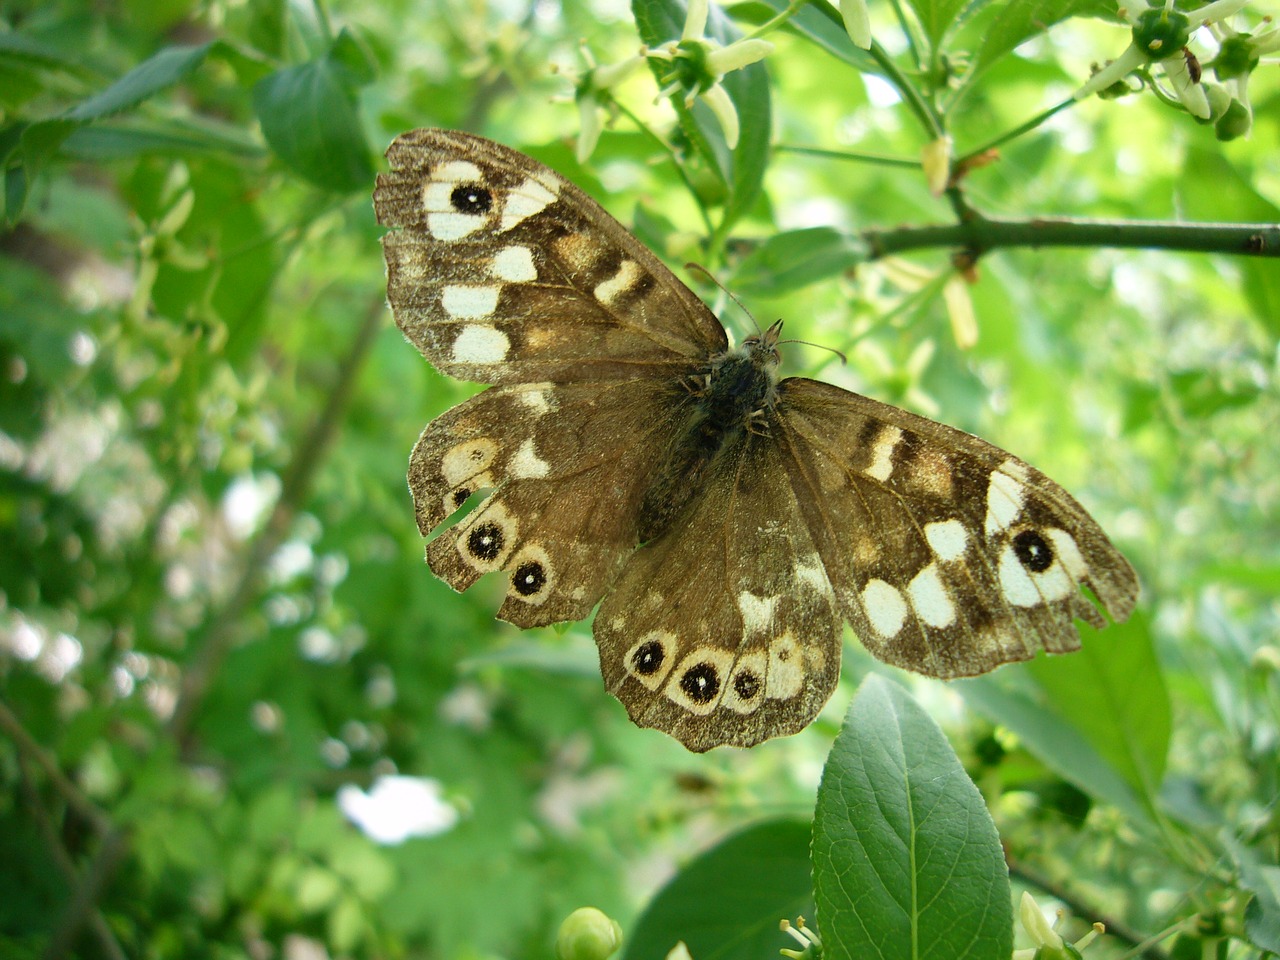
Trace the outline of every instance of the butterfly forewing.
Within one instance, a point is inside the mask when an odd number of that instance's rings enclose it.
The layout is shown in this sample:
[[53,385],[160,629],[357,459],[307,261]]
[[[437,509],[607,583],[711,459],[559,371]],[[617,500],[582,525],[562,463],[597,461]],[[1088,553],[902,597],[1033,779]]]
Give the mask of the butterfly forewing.
[[396,228],[382,239],[388,267],[388,296],[397,323],[413,343],[443,372],[465,379],[494,383],[666,376],[726,346],[724,330],[707,308],[650,252],[579,189],[528,157],[482,138],[441,130],[417,130],[398,137],[387,152],[392,172],[379,175],[374,200],[379,223]]
[[971,435],[820,382],[790,378],[782,383],[775,429],[797,497],[844,612],[864,646],[882,660],[938,677],[975,676],[1005,662],[1028,659],[1040,649],[1061,653],[1079,648],[1076,617],[1101,628],[1106,622],[1078,588],[1086,584],[1117,619],[1128,618],[1138,588],[1132,568],[1078,503],[1059,486],[1020,460]]

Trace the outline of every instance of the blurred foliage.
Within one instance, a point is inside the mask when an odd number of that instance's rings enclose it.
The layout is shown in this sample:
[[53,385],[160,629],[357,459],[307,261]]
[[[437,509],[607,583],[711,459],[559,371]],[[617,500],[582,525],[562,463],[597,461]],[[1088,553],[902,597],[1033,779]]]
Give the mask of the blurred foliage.
[[[938,770],[962,786],[939,797],[956,821],[913,823],[922,843],[944,843],[948,823],[985,823],[975,782],[998,830],[952,861],[990,880],[1002,846],[1016,887],[1072,912],[1063,933],[1074,941],[1098,918],[1112,927],[1088,955],[1116,958],[1148,935],[1170,934],[1146,956],[1253,956],[1280,951],[1280,439],[1277,381],[1280,271],[1273,259],[1101,249],[1003,250],[981,258],[971,284],[955,286],[947,248],[869,262],[857,230],[953,221],[954,210],[929,192],[917,163],[937,121],[963,157],[1052,108],[1129,42],[1111,3],[920,0],[871,7],[883,60],[851,46],[833,7],[816,0],[775,31],[769,60],[725,80],[744,131],[733,153],[706,104],[660,101],[643,70],[600,99],[604,131],[589,161],[575,160],[582,37],[598,63],[620,62],[684,19],[675,0],[567,2],[215,3],[24,1],[0,9],[0,134],[6,223],[0,246],[0,955],[475,958],[550,955],[560,919],[587,903],[621,920],[629,956],[660,956],[682,938],[698,960],[770,955],[791,943],[776,924],[817,899],[837,957],[851,916],[830,870],[896,889],[885,873],[842,861],[830,831],[815,833],[816,883],[805,889],[810,817],[862,825],[864,842],[886,841],[925,781],[882,782],[885,820],[859,818],[830,788],[897,729],[907,770]],[[899,675],[928,713],[891,684],[865,684],[835,751],[835,733],[861,676],[881,669],[849,641],[843,688],[808,732],[754,749],[693,756],[660,734],[636,729],[602,688],[587,625],[523,633],[494,620],[496,583],[456,596],[426,571],[403,477],[407,453],[424,423],[476,389],[438,376],[389,324],[371,190],[376,156],[397,132],[423,125],[469,128],[526,151],[585,187],[674,265],[694,258],[792,335],[846,351],[850,364],[792,345],[786,364],[975,431],[1037,464],[1081,498],[1140,570],[1145,598],[1132,623],[1085,637],[1084,652],[949,686]],[[1253,135],[1227,142],[1147,90],[1117,99],[1088,98],[1007,140],[960,182],[967,203],[991,216],[1280,221],[1280,83],[1266,58],[1250,79]],[[392,844],[339,803],[399,773],[432,785],[415,806],[419,836]],[[1009,904],[985,912],[957,890],[986,957],[1008,956]],[[769,0],[717,12],[711,29],[727,41],[788,8]],[[81,928],[67,923],[86,875],[109,864]],[[1194,44],[1209,65],[1214,41],[1203,31]],[[1236,26],[1264,30],[1253,6]],[[979,338],[964,335],[967,298]]]

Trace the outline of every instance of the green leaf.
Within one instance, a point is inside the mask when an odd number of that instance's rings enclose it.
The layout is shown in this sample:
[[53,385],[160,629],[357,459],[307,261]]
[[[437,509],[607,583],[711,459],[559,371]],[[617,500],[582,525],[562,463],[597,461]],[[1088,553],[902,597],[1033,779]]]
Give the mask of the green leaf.
[[[1187,150],[1183,166],[1184,172],[1176,181],[1179,202],[1188,217],[1203,220],[1229,220],[1273,223],[1280,220],[1280,208],[1256,190],[1249,177],[1214,149],[1195,145]],[[1271,258],[1244,257],[1235,262],[1243,277],[1243,289],[1256,319],[1271,336],[1280,336],[1280,272]]]
[[188,76],[204,61],[215,42],[192,46],[170,47],[162,50],[121,77],[101,92],[78,104],[65,115],[67,119],[78,121],[94,120],[130,108]]
[[955,685],[970,706],[1012,731],[1031,754],[1064,779],[1091,795],[1115,806],[1131,817],[1144,818],[1147,814],[1132,787],[1080,734],[1069,720],[1064,721],[1047,703],[1042,690],[1015,688],[1003,677],[986,676],[955,681]]
[[911,7],[915,12],[926,34],[936,48],[947,30],[955,21],[963,9],[969,4],[969,0],[909,0]]
[[[967,82],[1028,39],[1044,32],[1052,25],[1070,17],[1090,16],[1111,19],[1115,18],[1117,4],[1108,0],[1012,0],[992,5],[996,13],[992,21],[983,28],[981,41],[973,55],[972,66]],[[1117,31],[1114,55],[1118,55],[1128,43],[1128,34]]]
[[742,295],[776,296],[820,281],[853,268],[867,259],[867,248],[860,238],[831,227],[817,227],[783,232],[770,237],[743,259],[734,277],[734,287]]
[[937,725],[900,687],[874,674],[860,686],[829,756],[818,793],[813,836],[814,885],[824,956],[832,960],[872,957],[882,960],[925,958],[1008,958],[1012,948],[1012,907],[1008,876],[998,835],[982,799]]
[[359,119],[354,89],[355,79],[345,65],[331,56],[324,56],[310,62],[280,70],[261,80],[254,88],[254,107],[269,145],[290,168],[317,186],[337,192],[346,192],[368,188],[373,176],[369,151]]
[[1253,891],[1254,896],[1245,909],[1245,931],[1252,943],[1260,949],[1280,954],[1280,867],[1270,866],[1259,866],[1245,873],[1243,880],[1247,888]]
[[809,824],[787,818],[758,823],[733,835],[692,861],[658,892],[627,937],[623,960],[646,960],[663,957],[681,940],[696,960],[750,960],[777,955],[778,948],[795,945],[779,931],[779,920],[807,914],[812,903],[808,854],[810,834]]
[[1050,707],[1076,730],[1149,804],[1154,804],[1165,769],[1172,726],[1170,700],[1145,617],[1137,613],[1125,624],[1111,625],[1104,635],[1088,635],[1082,649],[1068,656],[1039,657],[1026,667],[1043,692]]
[[[855,67],[861,72],[882,73],[881,68],[867,52],[855,46],[850,39],[839,11],[827,0],[811,0],[787,21],[784,28],[806,38],[832,56]],[[790,5],[786,0],[754,0],[733,6],[735,17],[757,25],[788,9]]]

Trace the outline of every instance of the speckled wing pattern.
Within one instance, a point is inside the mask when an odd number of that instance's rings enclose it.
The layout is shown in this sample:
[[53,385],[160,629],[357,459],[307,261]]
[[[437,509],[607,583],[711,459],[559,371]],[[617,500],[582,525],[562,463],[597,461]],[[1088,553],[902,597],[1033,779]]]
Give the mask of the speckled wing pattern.
[[[594,626],[604,680],[637,724],[663,730],[697,752],[721,745],[746,746],[800,730],[816,716],[838,682],[844,621],[881,660],[938,677],[973,675],[1044,649],[1059,653],[1080,647],[1074,619],[1106,623],[1078,587],[1084,583],[1117,620],[1128,616],[1138,593],[1133,570],[1076,500],[1042,474],[978,438],[826,384],[796,378],[777,381],[772,343],[735,354],[719,321],[651,252],[584,193],[532,158],[479,137],[444,130],[416,130],[398,137],[387,152],[392,172],[380,175],[374,197],[388,268],[388,295],[398,327],[436,367],[454,376],[494,385],[430,422],[412,452],[408,478],[423,536],[456,518],[426,546],[430,569],[460,591],[487,573],[502,571],[509,585],[498,616],[524,628],[586,617],[599,604]],[[737,357],[743,381],[760,387],[767,400],[721,424],[712,386],[726,357]],[[459,509],[480,491],[490,491],[467,513]]]

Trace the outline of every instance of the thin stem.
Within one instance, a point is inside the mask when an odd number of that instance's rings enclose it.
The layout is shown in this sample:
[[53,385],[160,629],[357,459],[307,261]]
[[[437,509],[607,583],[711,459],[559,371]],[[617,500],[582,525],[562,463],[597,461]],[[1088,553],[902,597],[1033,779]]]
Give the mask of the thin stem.
[[956,159],[955,164],[958,166],[966,163],[1041,125],[1059,112],[1078,103],[1074,98],[1068,98],[1037,115],[1020,125],[970,150]]
[[684,185],[703,219],[706,231],[709,236],[714,233],[715,228],[708,211],[700,199],[699,194],[682,163],[675,161],[674,152],[669,145],[634,113],[619,101],[614,100],[615,107],[625,116],[643,133],[652,139],[672,160],[672,166]]
[[68,778],[55,761],[27,731],[15,714],[4,703],[0,701],[0,729],[12,739],[17,746],[21,755],[38,766],[48,779],[50,783],[76,813],[92,824],[97,832],[105,834],[111,827],[110,818],[101,810]]
[[[58,835],[37,791],[29,764],[29,760],[22,753],[18,755],[22,793],[36,827],[54,863],[70,887],[76,885],[79,880],[73,860]],[[102,952],[110,960],[126,960],[126,956],[115,936],[99,910],[95,908],[88,914],[88,922]]]
[[994,249],[1009,247],[1097,247],[1144,248],[1276,258],[1280,258],[1280,224],[1256,223],[1196,223],[1156,221],[1076,220],[1065,218],[1039,218],[1027,220],[991,219],[974,215],[962,223],[863,231],[861,235],[869,250],[869,260],[910,250],[938,247],[964,247],[976,256]]
[[870,164],[919,170],[922,164],[919,160],[852,151],[831,150],[827,149],[795,145],[779,144],[774,147],[775,152],[787,152]]
[[808,4],[810,0],[791,0],[787,8],[774,16],[745,35],[744,39],[753,39],[761,37],[773,31],[787,22],[801,9]]
[[868,53],[876,62],[887,78],[901,94],[909,108],[914,112],[931,140],[935,140],[945,133],[940,119],[910,79],[901,71],[893,60],[878,42],[873,41]]

